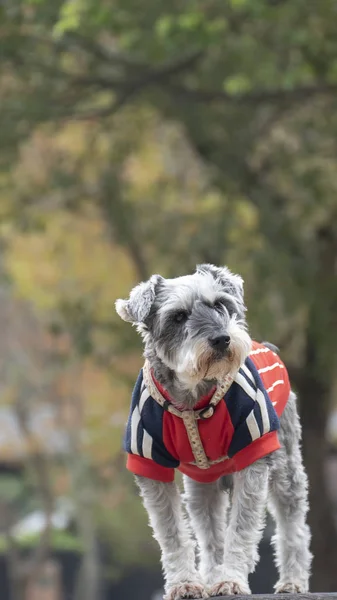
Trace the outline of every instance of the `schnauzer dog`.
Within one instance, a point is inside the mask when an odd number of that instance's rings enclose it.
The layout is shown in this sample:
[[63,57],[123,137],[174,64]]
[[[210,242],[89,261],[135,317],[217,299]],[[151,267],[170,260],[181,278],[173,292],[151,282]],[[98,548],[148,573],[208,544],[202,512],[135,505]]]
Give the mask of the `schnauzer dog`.
[[[258,544],[262,534],[267,506],[276,520],[276,533],[273,540],[279,577],[275,592],[307,593],[311,562],[310,533],[306,520],[307,509],[307,479],[302,462],[300,445],[301,431],[294,394],[291,390],[286,369],[272,345],[253,342],[247,332],[242,279],[225,268],[201,264],[194,274],[171,279],[155,275],[132,290],[129,299],[116,301],[116,309],[121,318],[136,325],[145,343],[145,362],[134,389],[130,414],[126,429],[124,445],[127,454],[127,468],[135,474],[154,534],[161,548],[165,585],[165,600],[174,600],[250,593],[248,578],[258,560]],[[183,497],[174,481],[174,469],[183,472],[184,488]],[[232,478],[233,488],[229,494],[225,476]],[[197,562],[195,538],[199,549]]]

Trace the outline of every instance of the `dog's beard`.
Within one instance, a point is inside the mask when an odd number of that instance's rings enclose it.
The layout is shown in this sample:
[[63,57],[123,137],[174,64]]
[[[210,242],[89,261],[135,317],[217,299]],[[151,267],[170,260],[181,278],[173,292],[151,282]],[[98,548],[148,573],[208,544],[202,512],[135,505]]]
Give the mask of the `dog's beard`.
[[237,372],[247,357],[251,349],[251,339],[247,331],[244,323],[233,316],[230,320],[227,330],[231,340],[225,355],[221,356],[211,348],[207,340],[199,340],[192,344],[187,342],[180,350],[177,356],[175,370],[180,380],[187,385],[193,387],[203,380],[220,380],[230,373],[233,374]]

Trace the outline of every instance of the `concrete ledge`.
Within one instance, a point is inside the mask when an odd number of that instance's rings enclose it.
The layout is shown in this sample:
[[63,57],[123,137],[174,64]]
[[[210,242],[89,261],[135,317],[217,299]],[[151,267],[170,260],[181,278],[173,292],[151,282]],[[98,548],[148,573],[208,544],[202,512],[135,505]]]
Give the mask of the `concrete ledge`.
[[250,596],[217,596],[212,598],[212,600],[222,600],[231,598],[233,600],[325,600],[337,600],[337,591],[329,594],[277,594],[253,594]]

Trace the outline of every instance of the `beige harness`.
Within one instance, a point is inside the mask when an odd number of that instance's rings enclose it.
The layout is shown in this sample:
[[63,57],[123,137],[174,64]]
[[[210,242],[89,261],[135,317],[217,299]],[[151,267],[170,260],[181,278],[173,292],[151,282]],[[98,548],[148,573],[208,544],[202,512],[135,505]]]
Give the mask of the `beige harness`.
[[146,360],[143,369],[143,375],[145,384],[152,398],[167,411],[183,420],[188,437],[195,460],[192,464],[202,469],[207,469],[212,465],[216,464],[228,459],[228,457],[224,456],[212,461],[209,460],[204,450],[199,433],[197,421],[201,419],[207,419],[213,416],[217,404],[221,401],[233,382],[236,374],[228,374],[223,380],[219,382],[215,391],[207,407],[197,410],[186,410],[180,411],[171,403],[165,399],[157,388],[153,380],[149,363]]

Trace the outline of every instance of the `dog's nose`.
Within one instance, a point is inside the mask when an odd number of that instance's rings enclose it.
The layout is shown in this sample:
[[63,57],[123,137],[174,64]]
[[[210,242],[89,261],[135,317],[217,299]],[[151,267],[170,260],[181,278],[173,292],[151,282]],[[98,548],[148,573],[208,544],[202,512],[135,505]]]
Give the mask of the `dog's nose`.
[[210,338],[209,341],[210,345],[216,350],[222,351],[229,347],[230,341],[230,336],[226,335],[221,335],[223,336],[218,336],[214,338]]

